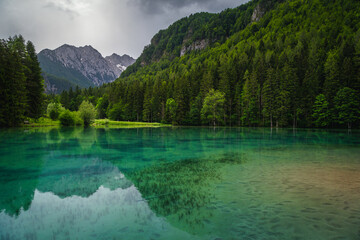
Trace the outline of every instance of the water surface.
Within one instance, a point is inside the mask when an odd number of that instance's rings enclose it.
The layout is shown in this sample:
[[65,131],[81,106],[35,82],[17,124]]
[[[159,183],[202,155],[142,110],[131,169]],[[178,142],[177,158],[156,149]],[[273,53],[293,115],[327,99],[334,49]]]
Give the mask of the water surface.
[[225,128],[169,128],[117,129],[70,128],[64,129],[0,130],[0,239],[318,239],[360,239],[360,132],[314,130]]

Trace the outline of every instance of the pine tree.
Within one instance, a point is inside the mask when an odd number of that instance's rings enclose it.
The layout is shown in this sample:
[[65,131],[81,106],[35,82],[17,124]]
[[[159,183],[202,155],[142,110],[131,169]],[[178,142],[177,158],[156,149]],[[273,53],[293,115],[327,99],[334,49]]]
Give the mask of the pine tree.
[[[336,94],[340,87],[340,76],[339,61],[339,57],[337,51],[329,51],[328,56],[324,66],[326,78],[325,77],[324,88],[324,94],[327,99],[332,100],[332,99]],[[332,101],[330,101],[330,107],[332,107]]]
[[1,68],[0,77],[0,126],[4,126],[7,127],[12,126],[16,126],[20,124],[24,118],[24,114],[27,106],[26,101],[26,96],[24,95],[26,83],[26,78],[24,72],[24,66],[22,63],[23,58],[22,57],[23,54],[21,46],[19,43],[20,49],[16,48],[14,43],[11,38],[8,42],[1,40],[0,45],[0,70]]
[[350,88],[346,87],[341,89],[337,92],[335,99],[334,97],[335,108],[337,113],[337,119],[340,124],[346,124],[349,129],[351,128],[353,123],[354,123],[360,119],[360,110],[359,108],[360,104],[358,92]]
[[26,88],[27,106],[26,116],[37,119],[37,118],[41,117],[42,113],[43,113],[44,89],[43,79],[41,75],[41,69],[37,57],[34,45],[29,40],[26,45],[27,57],[25,63],[28,70],[28,73],[26,77]]
[[260,86],[257,80],[257,76],[255,72],[254,72],[250,75],[248,71],[247,71],[244,76],[245,82],[241,96],[242,108],[242,124],[245,125],[251,126],[259,124],[258,123],[258,111],[260,91]]
[[267,77],[265,82],[264,83],[262,91],[263,99],[263,108],[262,112],[265,117],[265,118],[269,119],[270,125],[270,127],[273,127],[273,120],[275,105],[276,93],[277,95],[278,90],[276,87],[276,79],[275,81],[276,75],[275,71],[272,67],[267,70]]
[[312,116],[314,120],[315,121],[313,121],[316,127],[327,127],[331,121],[330,118],[330,114],[328,106],[329,105],[324,94],[319,94],[316,98],[315,102],[313,106],[313,112]]
[[142,116],[143,114],[143,121],[148,122],[152,122],[152,86],[150,86],[149,83],[146,87],[144,98],[143,109]]

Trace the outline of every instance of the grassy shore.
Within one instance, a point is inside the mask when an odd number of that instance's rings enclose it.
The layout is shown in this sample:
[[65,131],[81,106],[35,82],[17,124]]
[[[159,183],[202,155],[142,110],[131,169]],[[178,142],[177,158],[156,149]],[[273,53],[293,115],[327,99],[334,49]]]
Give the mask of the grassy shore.
[[131,128],[150,127],[163,127],[170,126],[172,125],[166,124],[156,123],[138,122],[118,121],[113,121],[106,119],[98,119],[91,125],[94,127],[101,128],[105,127],[112,128]]
[[20,126],[24,127],[55,127],[60,126],[60,122],[59,120],[53,121],[52,119],[48,118],[41,117],[36,121],[32,119],[28,120],[28,123],[25,124],[25,123]]
[[[113,121],[106,119],[96,119],[91,125],[92,127],[99,128],[131,128],[152,127],[163,127],[170,126],[172,125],[157,123],[138,122],[118,121]],[[20,126],[23,127],[28,128],[35,127],[60,127],[61,125],[59,120],[54,121],[49,118],[46,118],[42,117],[36,121],[32,119],[30,119],[25,123]]]

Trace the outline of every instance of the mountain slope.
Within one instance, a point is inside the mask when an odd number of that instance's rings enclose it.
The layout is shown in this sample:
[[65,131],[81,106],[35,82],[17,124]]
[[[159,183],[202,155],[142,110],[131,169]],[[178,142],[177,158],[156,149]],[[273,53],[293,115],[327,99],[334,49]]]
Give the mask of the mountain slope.
[[124,73],[123,77],[127,76],[142,67],[158,61],[166,59],[170,61],[175,59],[195,50],[202,50],[208,47],[212,47],[220,43],[224,43],[228,37],[243,29],[249,24],[257,21],[278,2],[282,2],[284,0],[256,0],[232,9],[228,9],[218,14],[207,13],[203,12],[194,14],[179,20],[174,23],[167,29],[159,31],[152,39],[150,44],[144,48],[143,52],[134,65],[133,65]]
[[[333,1],[317,0],[298,0],[276,1],[263,0],[250,2],[234,10],[227,10],[215,16],[220,22],[219,26],[234,14],[239,17],[236,22],[246,19],[242,28],[236,28],[236,24],[230,28],[229,35],[224,41],[216,40],[200,51],[190,51],[181,56],[184,33],[180,28],[173,29],[173,25],[162,31],[160,40],[152,41],[135,64],[127,69],[117,81],[108,85],[106,96],[109,102],[108,113],[118,113],[117,119],[172,122],[184,125],[219,124],[223,125],[305,127],[343,127],[360,125],[359,93],[360,87],[360,2],[348,0]],[[171,42],[178,37],[180,39],[175,46],[176,51],[172,55],[166,49],[155,55],[158,42]],[[197,28],[204,30],[196,31],[196,36],[206,36],[210,21],[207,14],[193,15],[208,19]],[[188,21],[184,18],[175,24]],[[186,38],[192,38],[191,34]]]
[[[45,49],[38,54],[38,58],[41,66],[47,87],[47,92],[58,92],[71,87],[78,86],[82,88],[93,86],[97,86],[114,81],[122,72],[127,67],[134,61],[132,58],[126,55],[123,58],[115,54],[111,55],[114,57],[108,59],[116,59],[116,61],[110,61],[103,57],[97,50],[90,46],[80,47],[79,48],[68,45],[64,45],[54,50]],[[125,64],[123,66],[121,61]],[[63,81],[64,78],[67,81]]]

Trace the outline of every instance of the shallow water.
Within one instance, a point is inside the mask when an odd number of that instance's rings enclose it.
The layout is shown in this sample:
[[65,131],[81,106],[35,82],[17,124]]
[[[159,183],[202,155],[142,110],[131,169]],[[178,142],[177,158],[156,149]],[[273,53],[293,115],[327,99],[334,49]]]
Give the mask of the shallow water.
[[360,239],[360,132],[280,129],[217,128],[95,129],[71,129],[0,130],[0,239],[315,239]]

